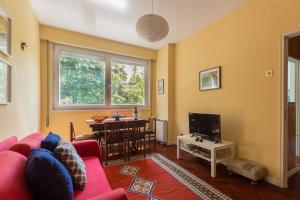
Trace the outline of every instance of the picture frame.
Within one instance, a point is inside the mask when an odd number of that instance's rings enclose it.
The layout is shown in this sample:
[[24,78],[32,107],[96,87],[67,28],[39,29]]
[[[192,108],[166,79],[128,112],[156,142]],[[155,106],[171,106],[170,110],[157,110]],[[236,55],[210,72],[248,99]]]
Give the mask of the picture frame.
[[164,79],[160,79],[162,80],[158,80],[158,94],[161,95],[159,94],[164,94]]
[[220,89],[221,87],[221,66],[217,66],[219,67],[216,67],[204,70],[199,72],[199,90],[202,91],[217,89]]
[[5,105],[11,103],[11,77],[12,65],[5,61],[1,59],[0,60],[0,105]]
[[3,55],[11,57],[11,47],[12,29],[12,20],[8,15],[5,10],[1,7],[0,8],[0,51]]

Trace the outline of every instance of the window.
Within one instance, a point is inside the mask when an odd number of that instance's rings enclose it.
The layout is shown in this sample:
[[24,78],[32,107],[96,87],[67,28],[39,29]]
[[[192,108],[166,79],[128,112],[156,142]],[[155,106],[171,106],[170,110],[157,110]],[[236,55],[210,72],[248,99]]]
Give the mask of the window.
[[61,110],[93,109],[102,108],[129,108],[133,106],[145,107],[149,107],[149,71],[148,62],[145,60],[94,51],[61,45],[54,45],[55,70],[54,85],[54,97],[53,101],[54,109]]
[[142,65],[114,59],[112,59],[111,66],[111,101],[112,105],[145,105],[145,66]]

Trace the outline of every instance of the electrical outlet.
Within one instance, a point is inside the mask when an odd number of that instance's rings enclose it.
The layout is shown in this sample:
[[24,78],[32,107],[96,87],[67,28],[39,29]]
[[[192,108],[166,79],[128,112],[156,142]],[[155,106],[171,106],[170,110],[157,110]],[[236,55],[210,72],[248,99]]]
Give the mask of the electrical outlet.
[[272,77],[273,75],[273,70],[266,70],[265,72],[265,76],[268,77]]

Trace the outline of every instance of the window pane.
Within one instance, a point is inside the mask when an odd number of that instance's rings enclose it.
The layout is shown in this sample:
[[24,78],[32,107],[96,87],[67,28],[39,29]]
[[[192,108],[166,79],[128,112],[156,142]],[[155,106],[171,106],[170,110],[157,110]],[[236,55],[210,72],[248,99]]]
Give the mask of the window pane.
[[60,54],[59,61],[60,65],[59,66],[59,96],[60,94],[59,103],[61,105],[88,105],[99,104],[103,105],[105,102],[105,61],[101,57],[97,57],[66,52],[61,52]]
[[111,101],[112,105],[145,105],[145,66],[140,66],[136,64],[132,64],[123,62],[112,61],[111,64],[112,69],[111,74]]
[[7,96],[8,98],[8,84],[7,86],[8,80],[8,69],[7,64],[3,63],[5,62],[0,62],[0,103],[7,103],[8,101]]

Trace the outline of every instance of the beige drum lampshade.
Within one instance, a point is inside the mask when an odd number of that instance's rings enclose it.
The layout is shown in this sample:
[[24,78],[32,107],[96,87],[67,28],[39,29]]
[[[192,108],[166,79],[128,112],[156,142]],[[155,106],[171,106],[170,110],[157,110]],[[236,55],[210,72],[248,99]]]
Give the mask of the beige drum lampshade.
[[158,15],[152,14],[148,14],[143,16],[137,21],[136,28],[136,30],[139,36],[144,39],[150,42],[155,42],[161,40],[167,36],[169,31],[169,27],[167,21],[162,17]]

